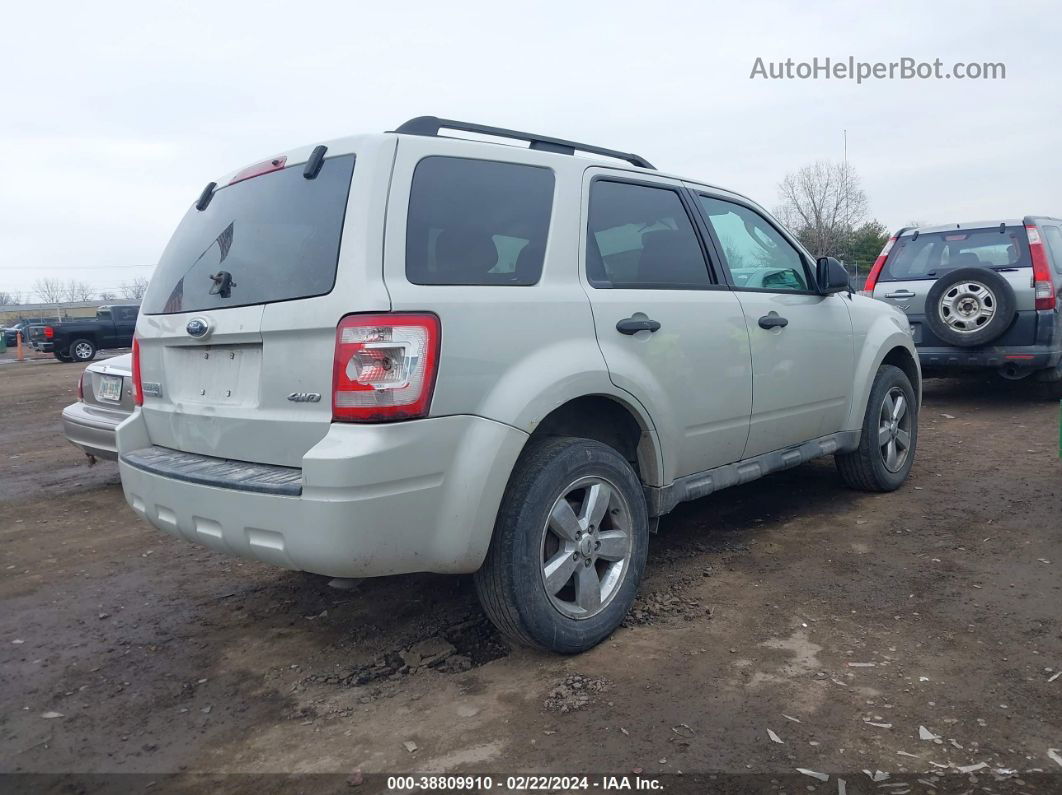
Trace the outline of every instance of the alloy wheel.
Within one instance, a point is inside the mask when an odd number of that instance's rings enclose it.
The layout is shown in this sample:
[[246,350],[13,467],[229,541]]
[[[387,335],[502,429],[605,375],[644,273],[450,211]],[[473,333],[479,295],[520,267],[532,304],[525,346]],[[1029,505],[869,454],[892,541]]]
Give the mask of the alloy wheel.
[[577,619],[589,618],[601,612],[618,592],[628,569],[632,552],[631,510],[621,491],[602,477],[583,477],[567,486],[555,502],[543,529],[540,555],[543,586],[553,606],[565,616]]
[[886,394],[880,407],[878,444],[884,465],[890,472],[897,472],[903,467],[910,453],[912,413],[903,390],[894,386]]

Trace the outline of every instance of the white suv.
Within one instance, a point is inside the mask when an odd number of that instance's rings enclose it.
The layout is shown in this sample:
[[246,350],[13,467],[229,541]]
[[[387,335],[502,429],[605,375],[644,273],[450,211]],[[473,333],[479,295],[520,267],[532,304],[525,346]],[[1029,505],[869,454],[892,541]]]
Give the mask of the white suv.
[[[650,528],[677,503],[833,453],[843,481],[857,488],[887,492],[904,482],[914,459],[921,378],[907,318],[893,306],[851,294],[845,269],[832,259],[815,260],[757,204],[734,192],[659,172],[636,155],[518,132],[422,116],[387,134],[357,136],[291,151],[210,183],[182,221],[162,256],[138,317],[133,369],[138,408],[117,432],[125,497],[139,515],[166,532],[228,553],[335,577],[360,577],[415,572],[475,573],[481,602],[495,624],[514,639],[565,653],[588,649],[612,632],[631,605],[645,565]],[[443,136],[440,129],[525,141],[525,147]]]

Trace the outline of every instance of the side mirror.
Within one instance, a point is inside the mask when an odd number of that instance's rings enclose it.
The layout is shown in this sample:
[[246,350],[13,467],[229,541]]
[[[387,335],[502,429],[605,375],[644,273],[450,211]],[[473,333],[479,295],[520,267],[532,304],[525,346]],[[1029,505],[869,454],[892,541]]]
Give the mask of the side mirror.
[[822,257],[817,260],[816,267],[816,279],[820,294],[831,294],[839,292],[851,292],[850,277],[845,267],[836,259],[832,257]]

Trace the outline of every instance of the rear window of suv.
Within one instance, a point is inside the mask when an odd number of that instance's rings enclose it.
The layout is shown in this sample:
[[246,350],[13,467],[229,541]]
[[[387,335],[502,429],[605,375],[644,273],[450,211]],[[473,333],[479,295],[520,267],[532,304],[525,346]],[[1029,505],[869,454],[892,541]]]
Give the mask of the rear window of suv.
[[982,267],[1000,269],[1031,267],[1027,235],[1023,226],[997,227],[946,231],[902,236],[896,241],[880,275],[880,281],[902,281],[938,278],[954,270],[964,267]]
[[[203,212],[191,206],[164,251],[144,297],[142,311],[147,314],[167,314],[259,304],[328,294],[334,286],[344,217],[355,161],[354,154],[326,159],[316,179],[306,179],[300,164],[218,188]],[[215,289],[215,278],[221,271],[230,274],[230,290]]]
[[424,285],[492,285],[525,286],[537,283],[541,274],[551,214],[555,179],[551,169],[529,165],[433,155],[420,161],[413,176],[408,210],[406,249],[406,276],[410,283]]

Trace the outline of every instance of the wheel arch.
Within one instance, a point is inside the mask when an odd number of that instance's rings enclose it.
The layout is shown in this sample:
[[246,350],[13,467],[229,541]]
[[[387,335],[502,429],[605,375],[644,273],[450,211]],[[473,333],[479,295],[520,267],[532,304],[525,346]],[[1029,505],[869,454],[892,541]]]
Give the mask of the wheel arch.
[[632,403],[614,395],[597,393],[571,398],[553,408],[535,426],[528,440],[553,436],[570,436],[594,439],[615,449],[631,463],[644,485],[662,486],[661,458],[657,436],[647,415]]
[[906,374],[914,389],[920,405],[921,401],[921,375],[919,363],[915,356],[905,347],[898,345],[889,350],[882,359],[879,365],[892,365],[898,367]]

